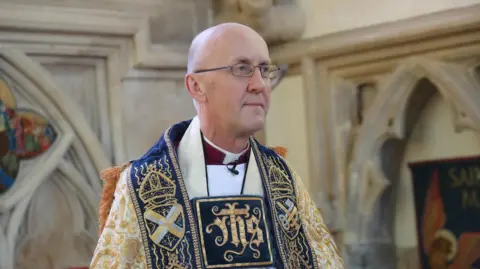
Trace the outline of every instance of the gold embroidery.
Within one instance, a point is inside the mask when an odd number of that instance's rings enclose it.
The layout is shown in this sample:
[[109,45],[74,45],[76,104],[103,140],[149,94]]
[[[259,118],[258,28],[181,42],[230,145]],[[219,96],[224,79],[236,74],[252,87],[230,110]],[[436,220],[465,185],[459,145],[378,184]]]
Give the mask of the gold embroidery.
[[[190,257],[183,252],[189,250],[189,242],[185,237],[185,219],[183,206],[178,201],[175,197],[176,191],[176,184],[171,178],[172,174],[166,159],[158,159],[155,162],[143,165],[136,169],[134,174],[136,182],[139,184],[138,193],[138,197],[144,204],[144,211],[142,215],[138,203],[135,199],[133,203],[136,212],[143,217],[139,219],[145,250],[147,254],[147,262],[148,268],[192,268]],[[153,241],[152,249],[153,257],[156,264],[151,265],[151,259],[147,236]],[[128,185],[132,195],[135,195],[135,191],[132,185]]]
[[305,230],[305,224],[302,220],[300,212],[297,206],[297,197],[293,183],[289,178],[285,171],[292,172],[283,158],[274,156],[268,157],[260,153],[257,145],[253,142],[256,157],[259,164],[262,177],[266,180],[265,184],[268,198],[269,196],[273,216],[277,219],[273,223],[277,244],[283,264],[286,269],[307,268],[312,268],[309,264],[313,264],[313,268],[319,268],[319,264],[315,262],[315,254],[313,250],[309,253],[305,251],[309,248],[309,240],[304,232],[300,232],[301,229]]
[[[176,222],[183,221],[183,208],[179,204],[175,204],[169,209],[167,216],[164,216],[148,208],[145,212],[145,217],[146,221],[154,222],[153,223],[159,226],[154,230],[150,231],[149,225],[147,228],[150,234],[150,237],[154,243],[172,252],[178,245],[183,237],[185,232],[185,228],[183,226],[179,226]],[[164,244],[161,242],[169,235],[167,234],[171,234],[175,238],[168,240],[168,242]]]
[[[186,269],[191,267],[189,267],[183,266],[179,261],[178,257],[179,253],[178,250],[175,252],[170,252],[168,255],[169,263],[167,267],[167,269]],[[182,253],[183,255],[186,253]]]
[[[178,183],[180,187],[181,194],[185,202],[185,206],[184,204],[187,216],[190,227],[195,227],[195,221],[192,208],[190,204],[190,200],[182,177],[180,168],[177,159],[173,145],[172,141],[169,139],[170,135],[171,127],[165,133],[164,137],[168,148],[169,156],[173,163],[174,169],[179,181]],[[202,268],[201,255],[199,243],[199,237],[196,229],[190,229],[191,237],[193,242],[193,246],[195,257],[195,264],[196,268]],[[193,268],[193,264],[189,264],[189,268]],[[169,170],[169,167],[166,168]],[[189,248],[189,246],[186,247]]]
[[127,263],[134,263],[139,254],[139,249],[141,248],[141,244],[139,240],[137,239],[127,238],[121,245],[121,252]]
[[158,169],[154,166],[149,165],[145,176],[140,184],[139,193],[139,198],[145,203],[145,210],[143,216],[150,239],[158,246],[172,252],[176,248],[183,238],[185,233],[183,207],[177,201],[175,197],[176,186],[172,180],[162,173],[157,170],[149,170],[152,169]]
[[[223,237],[217,237],[215,241],[217,246],[222,246],[226,244],[229,238],[229,234],[231,234],[232,238],[231,242],[237,249],[240,243],[242,247],[240,251],[231,250],[226,250],[223,255],[226,261],[233,262],[233,255],[243,255],[247,247],[247,246],[254,252],[253,257],[257,259],[260,257],[260,252],[258,248],[260,244],[264,243],[262,230],[258,226],[260,223],[261,213],[261,209],[257,208],[252,209],[253,213],[251,215],[249,205],[245,205],[245,208],[235,208],[239,203],[226,203],[226,209],[222,209],[219,213],[217,207],[212,208],[212,213],[217,217],[214,222],[206,226],[206,232],[209,234],[213,232],[212,227],[216,226],[222,231]],[[226,222],[229,218],[230,226],[230,233]],[[250,240],[247,242],[247,232],[250,236]],[[245,228],[245,222],[247,223]]]
[[[262,173],[262,178],[267,181],[265,185],[266,189],[267,197],[275,197],[275,195],[281,195],[281,193],[273,193],[270,182],[268,182],[268,177],[266,168],[264,162],[263,157],[260,152],[257,145],[253,139],[251,139],[252,145],[253,145],[254,153],[256,160],[260,167],[259,168],[260,173]],[[285,267],[288,269],[289,267],[288,261],[286,256],[284,246],[280,243],[282,242],[279,231],[278,225],[274,221],[272,226],[273,226],[275,232],[274,235],[275,235],[277,244],[276,244]],[[272,172],[283,173],[279,170],[269,170],[270,174]],[[288,186],[284,189],[288,190]],[[275,215],[277,213],[271,212]],[[273,211],[275,207],[272,207]]]
[[[144,222],[143,218],[137,218],[138,224],[140,228],[140,233],[142,240],[143,244],[145,244],[142,248],[145,254],[146,258],[146,268],[150,269],[152,268],[150,252],[148,248],[147,233]],[[132,168],[131,168],[127,170],[127,184],[131,197],[136,197],[135,189],[134,188],[132,183],[132,179],[138,181],[141,185],[141,181],[139,175],[139,170],[135,167],[134,174],[134,178],[131,178],[131,169],[134,169]],[[139,201],[137,199],[133,199],[132,202],[134,209],[135,213],[139,216],[141,216],[141,210],[139,205]],[[145,170],[142,167],[142,171]]]
[[[206,268],[213,268],[239,266],[254,266],[269,265],[273,264],[273,260],[268,230],[264,212],[263,200],[258,197],[229,197],[225,198],[204,198],[196,201],[196,206],[205,265]],[[218,252],[222,253],[224,263],[211,262],[206,245],[206,240],[211,240],[218,248]],[[200,204],[213,202],[216,204],[211,207],[207,205],[203,212]],[[241,259],[245,255],[249,255],[255,262],[251,261],[247,262]],[[212,221],[205,225],[203,223],[204,218],[208,218]],[[207,239],[207,235],[212,234],[211,239]],[[249,200],[256,202],[246,204]],[[239,205],[241,201],[243,206]]]
[[303,217],[306,229],[306,233],[315,253],[317,262],[320,268],[337,269],[343,269],[344,265],[343,260],[340,255],[337,247],[325,224],[320,212],[304,187],[299,177],[293,172],[293,176],[297,192],[299,212]]
[[[289,198],[287,198],[283,201],[277,201],[276,204],[283,213],[281,213],[278,215],[280,222],[281,227],[286,231],[288,236],[292,239],[297,236],[300,229],[300,225],[297,208]],[[292,229],[297,232],[295,232],[291,237],[289,231],[290,230]],[[285,205],[283,203],[284,201]]]
[[[285,160],[286,165],[285,170],[289,171],[292,175],[295,188],[292,187],[285,173],[278,168],[278,167],[283,165],[275,158],[268,158],[266,161],[269,169],[268,174],[269,181],[266,187],[272,192],[272,199],[289,202],[285,198],[292,199],[293,204],[297,204],[298,214],[300,222],[304,228],[305,233],[300,233],[297,238],[289,236],[287,231],[287,236],[290,240],[286,242],[287,252],[290,257],[286,261],[286,267],[291,268],[308,268],[309,261],[307,256],[302,255],[299,246],[303,246],[307,247],[307,242],[309,242],[312,249],[312,254],[315,259],[314,268],[344,269],[344,265],[334,241],[324,223],[319,211],[303,186],[300,179],[297,174],[292,171]],[[280,212],[285,212],[285,208],[281,208],[277,203],[276,211],[280,208]],[[285,219],[281,215],[277,213],[280,219]],[[294,194],[289,190],[295,190]],[[279,246],[280,250],[284,247]]]
[[269,183],[273,199],[277,213],[275,215],[282,229],[289,238],[293,240],[299,233],[301,225],[299,219],[298,210],[295,204],[296,198],[294,192],[293,184],[288,179],[287,175],[281,168],[280,170],[281,164],[276,158],[269,158],[265,161],[267,162]]
[[[195,228],[195,222],[188,196],[182,177],[174,147],[170,137],[171,127],[165,132],[164,137],[168,150],[168,154],[135,168],[132,175],[133,179],[127,181],[129,190],[132,197],[136,197],[137,191],[140,200],[144,205],[144,213],[137,199],[133,199],[133,207],[138,216],[143,216],[138,219],[148,268],[201,268],[201,256],[197,232]],[[186,232],[187,219],[190,227],[193,227],[189,231],[192,241],[188,240],[185,236]],[[177,201],[179,193],[183,199],[182,204]],[[132,180],[138,184],[138,190],[133,187]],[[191,254],[192,249],[190,243],[193,243],[194,259]],[[153,244],[149,245],[149,239],[153,240]],[[177,182],[180,194],[177,189]],[[151,264],[153,260],[156,264]]]
[[131,200],[126,187],[126,176],[122,175],[119,180],[116,187],[114,196],[115,196],[106,224],[98,242],[90,267],[92,269],[129,268],[147,268],[144,250],[140,238],[140,230],[135,213],[133,209]]

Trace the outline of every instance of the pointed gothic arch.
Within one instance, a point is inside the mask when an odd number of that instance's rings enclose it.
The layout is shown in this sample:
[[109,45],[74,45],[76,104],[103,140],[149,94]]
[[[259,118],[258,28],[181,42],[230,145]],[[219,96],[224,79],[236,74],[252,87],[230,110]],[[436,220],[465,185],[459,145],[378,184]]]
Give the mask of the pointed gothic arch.
[[[23,267],[17,262],[28,263],[30,258],[26,253],[30,251],[34,255],[48,259],[47,251],[65,251],[76,246],[77,241],[90,252],[96,241],[97,209],[101,188],[98,172],[102,169],[108,167],[110,163],[98,140],[78,109],[55,84],[47,71],[37,63],[21,52],[0,48],[0,76],[4,85],[3,91],[11,91],[9,105],[10,111],[15,111],[28,110],[37,118],[41,118],[51,126],[56,135],[51,144],[42,152],[31,159],[18,158],[19,162],[13,184],[9,189],[0,194],[0,238],[6,238],[0,242],[0,249],[5,249],[0,254],[0,268]],[[63,257],[78,263],[85,263],[90,257],[85,253],[83,258],[78,255]],[[57,232],[71,234],[71,238],[52,242]],[[62,261],[52,261],[60,266],[76,266],[89,264],[66,264]],[[58,253],[57,258],[62,259],[62,253]]]
[[[406,142],[395,145],[395,141],[406,141],[412,128],[410,125],[421,112],[421,109],[414,111],[410,107],[418,107],[425,104],[432,92],[419,92],[418,83],[431,83],[451,109],[454,120],[453,124],[456,130],[461,131],[464,127],[480,132],[480,99],[479,84],[475,77],[474,67],[451,63],[441,62],[427,58],[412,58],[402,62],[388,78],[379,85],[379,93],[367,114],[366,119],[359,130],[349,167],[349,187],[348,202],[350,215],[347,236],[353,242],[367,242],[372,238],[368,233],[368,222],[374,209],[383,193],[392,182],[382,168],[382,152],[389,149],[402,154]],[[412,106],[412,101],[419,102]]]

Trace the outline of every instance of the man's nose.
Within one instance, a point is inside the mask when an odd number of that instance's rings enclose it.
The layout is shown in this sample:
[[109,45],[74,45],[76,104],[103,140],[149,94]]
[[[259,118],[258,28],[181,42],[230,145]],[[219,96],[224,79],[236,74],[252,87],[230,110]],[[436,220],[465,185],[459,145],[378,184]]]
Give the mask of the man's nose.
[[259,69],[260,68],[255,68],[255,70],[253,74],[250,78],[249,80],[248,89],[246,89],[250,92],[260,92],[265,90],[267,85],[266,84],[267,82],[265,78],[263,78]]

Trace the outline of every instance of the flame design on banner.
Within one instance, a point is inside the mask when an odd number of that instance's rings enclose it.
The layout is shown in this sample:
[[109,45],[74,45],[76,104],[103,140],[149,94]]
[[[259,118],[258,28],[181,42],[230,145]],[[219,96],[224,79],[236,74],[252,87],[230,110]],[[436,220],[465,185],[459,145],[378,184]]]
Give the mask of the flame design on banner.
[[[454,218],[456,211],[464,210],[451,204],[448,213],[444,205],[447,196],[451,199],[462,198],[457,189],[451,190],[451,188],[446,170],[457,165],[443,161],[436,165],[430,162],[423,166],[420,164],[414,164],[410,166],[412,170],[416,201],[417,205],[417,213],[419,232],[419,238],[422,251],[420,252],[422,269],[469,269],[476,265],[480,256],[480,232],[474,231],[462,231],[459,225],[463,225],[464,220]],[[432,164],[434,168],[425,195],[421,195],[420,190],[421,181],[425,182],[424,173],[428,170],[432,171]],[[472,213],[480,214],[480,207]],[[473,222],[480,221],[480,219],[471,218]],[[423,210],[421,210],[421,199],[424,204]],[[476,163],[480,165],[480,160]],[[477,222],[476,227],[480,227]]]

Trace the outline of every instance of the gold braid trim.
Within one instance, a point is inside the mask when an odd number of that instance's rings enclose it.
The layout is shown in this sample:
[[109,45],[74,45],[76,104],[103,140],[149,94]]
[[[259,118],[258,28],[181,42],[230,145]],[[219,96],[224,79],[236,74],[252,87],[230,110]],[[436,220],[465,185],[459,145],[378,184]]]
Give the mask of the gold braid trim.
[[276,147],[272,147],[273,150],[278,154],[284,158],[286,158],[286,155],[288,151],[285,147],[278,146]]
[[[103,191],[99,207],[99,226],[98,233],[100,236],[103,230],[110,211],[112,205],[114,200],[114,194],[121,172],[130,165],[130,161],[121,165],[105,169],[100,174],[101,179],[104,181]],[[275,152],[284,158],[286,157],[287,151],[286,147],[277,146],[272,148]]]
[[129,166],[131,162],[128,162],[118,166],[108,168],[104,170],[100,173],[100,177],[104,182],[103,190],[102,195],[100,202],[99,209],[99,228],[98,233],[100,236],[103,230],[110,211],[112,205],[114,200],[114,194],[116,187],[118,181],[123,170]]

